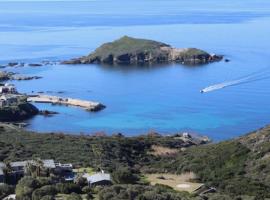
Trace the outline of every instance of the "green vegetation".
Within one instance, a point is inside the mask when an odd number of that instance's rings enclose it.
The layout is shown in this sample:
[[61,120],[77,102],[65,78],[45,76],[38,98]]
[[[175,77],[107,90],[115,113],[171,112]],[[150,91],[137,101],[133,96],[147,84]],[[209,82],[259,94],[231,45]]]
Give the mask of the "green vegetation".
[[0,159],[6,161],[6,162],[11,161],[33,159],[31,158],[53,159],[63,163],[68,163],[70,162],[79,167],[85,167],[102,168],[109,171],[112,171],[120,166],[127,167],[127,166],[138,168],[142,167],[150,161],[153,161],[159,159],[150,153],[152,145],[159,145],[179,149],[187,144],[183,140],[172,137],[151,136],[123,137],[118,135],[110,137],[98,137],[78,135],[69,135],[50,133],[52,134],[44,134],[32,133],[4,125],[0,126]]
[[102,189],[99,193],[99,200],[125,200],[129,199],[136,200],[174,200],[191,199],[190,195],[186,193],[181,193],[177,192],[172,189],[165,186],[159,185],[161,186],[154,186],[132,185],[115,185],[110,187]]
[[14,187],[6,184],[0,184],[0,199],[2,199],[7,196],[14,193]]
[[167,44],[151,40],[141,39],[125,36],[121,38],[112,42],[106,43],[102,45],[98,48],[92,53],[87,56],[82,57],[63,62],[63,64],[87,64],[96,63],[111,64],[144,64],[157,63],[178,62],[184,64],[203,64],[216,61],[220,61],[222,58],[222,56],[212,56],[208,53],[202,50],[194,48],[176,49]]
[[101,60],[106,57],[110,55],[114,55],[117,56],[125,54],[131,54],[139,52],[147,52],[158,53],[155,51],[159,51],[160,54],[160,47],[165,46],[169,47],[169,45],[159,42],[151,40],[133,38],[131,37],[125,36],[113,42],[106,43],[96,49],[94,53],[88,56],[93,57],[97,56],[101,57]]
[[14,121],[23,120],[31,117],[35,115],[39,112],[37,108],[33,105],[29,103],[23,102],[25,103],[18,103],[18,104],[6,107],[0,108],[0,121]]
[[[211,144],[190,147],[184,151],[180,151],[181,147],[185,144],[182,140],[175,137],[163,137],[155,135],[132,137],[124,137],[120,135],[109,137],[78,136],[59,134],[39,134],[23,131],[12,126],[2,124],[0,128],[0,159],[5,161],[24,160],[38,157],[44,159],[50,158],[63,162],[71,162],[79,168],[84,167],[102,168],[111,173],[115,185],[93,189],[88,187],[83,180],[79,180],[74,184],[69,185],[64,183],[52,184],[46,179],[26,177],[20,181],[16,188],[16,194],[21,195],[40,198],[46,193],[48,199],[55,195],[55,191],[59,194],[63,193],[69,196],[73,193],[79,194],[80,196],[87,195],[87,199],[97,195],[100,199],[129,199],[131,194],[136,199],[159,199],[163,200],[178,199],[198,199],[197,195],[192,195],[177,192],[167,186],[149,186],[147,182],[141,179],[141,174],[150,173],[162,173],[181,174],[185,172],[194,172],[196,175],[197,182],[205,183],[207,186],[217,188],[217,193],[205,195],[210,199],[265,199],[270,197],[270,187],[269,183],[270,177],[270,126],[237,139]],[[153,145],[169,148],[180,149],[172,154],[153,154]],[[0,194],[5,194],[10,192],[1,192],[10,190],[0,189]],[[55,188],[49,187],[44,187],[51,185]]]

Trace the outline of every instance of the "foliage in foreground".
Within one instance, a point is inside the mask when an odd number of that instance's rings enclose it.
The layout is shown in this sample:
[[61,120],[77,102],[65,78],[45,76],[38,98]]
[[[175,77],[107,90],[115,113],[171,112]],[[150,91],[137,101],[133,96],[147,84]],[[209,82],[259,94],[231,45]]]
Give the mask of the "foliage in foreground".
[[[81,166],[86,166],[101,167],[113,172],[112,175],[116,184],[131,184],[143,194],[143,188],[151,187],[143,185],[138,186],[138,173],[161,172],[180,173],[190,171],[195,172],[198,178],[198,181],[203,182],[212,187],[216,187],[218,191],[227,197],[233,198],[246,195],[252,196],[257,199],[270,198],[270,126],[256,132],[237,139],[222,142],[214,144],[192,147],[183,152],[180,150],[183,144],[181,140],[177,140],[172,137],[149,137],[151,136],[125,138],[120,136],[105,137],[74,136],[59,134],[36,134],[3,127],[0,131],[0,159],[5,161],[16,160],[23,160],[38,157],[45,159],[50,158],[64,162],[71,162]],[[159,145],[176,149],[180,151],[173,156],[156,156],[150,153],[152,145]],[[121,185],[116,187],[112,186],[103,190],[99,195],[106,200],[107,193],[113,193],[120,198],[123,192],[122,193]],[[36,185],[41,188],[45,185],[32,181],[24,183],[32,187],[25,187],[24,189],[16,188],[16,193],[33,193],[32,186]],[[57,186],[56,191],[60,191],[61,186]],[[43,189],[34,194],[41,194]],[[129,186],[131,193],[133,192],[132,186]],[[65,190],[70,194],[72,190]],[[52,194],[54,190],[50,190]]]

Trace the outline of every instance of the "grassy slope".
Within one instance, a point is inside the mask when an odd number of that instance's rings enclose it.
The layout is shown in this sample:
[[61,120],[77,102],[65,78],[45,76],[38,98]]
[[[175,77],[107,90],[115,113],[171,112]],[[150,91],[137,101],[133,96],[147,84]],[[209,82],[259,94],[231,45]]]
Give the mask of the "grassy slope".
[[115,55],[116,56],[127,53],[145,52],[154,52],[158,50],[159,50],[160,46],[169,46],[169,45],[151,40],[139,39],[133,38],[126,36],[123,37],[113,42],[103,44],[103,45],[96,49],[96,51],[91,55],[89,56],[96,56],[105,57],[111,54]]

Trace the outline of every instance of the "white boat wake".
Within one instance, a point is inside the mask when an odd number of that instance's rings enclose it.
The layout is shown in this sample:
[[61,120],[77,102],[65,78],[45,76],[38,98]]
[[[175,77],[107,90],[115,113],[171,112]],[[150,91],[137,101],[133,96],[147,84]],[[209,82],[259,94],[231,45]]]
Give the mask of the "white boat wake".
[[207,87],[199,91],[202,93],[212,92],[213,91],[223,89],[223,88],[238,85],[248,83],[261,80],[270,78],[269,70],[270,70],[269,68],[265,69],[255,72],[244,77],[239,78],[235,80],[223,82],[224,83],[215,84]]

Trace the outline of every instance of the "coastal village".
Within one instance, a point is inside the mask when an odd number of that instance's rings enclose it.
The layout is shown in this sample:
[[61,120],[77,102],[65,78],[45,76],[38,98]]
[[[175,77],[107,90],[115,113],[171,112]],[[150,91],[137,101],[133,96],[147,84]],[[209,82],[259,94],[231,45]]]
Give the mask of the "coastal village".
[[73,106],[81,108],[91,112],[96,112],[101,110],[107,107],[98,102],[89,101],[78,99],[68,98],[53,96],[37,94],[22,94],[18,92],[16,86],[10,83],[0,83],[0,110],[1,114],[0,119],[2,121],[19,121],[24,120],[33,116],[37,114],[46,115],[57,114],[53,111],[39,111],[35,106],[31,104],[32,102],[39,103],[49,103],[55,105],[60,105]]
[[[80,179],[84,179],[88,186],[91,187],[110,185],[112,184],[111,174],[106,173],[102,170],[98,172],[94,172],[88,173],[86,168],[74,168],[72,164],[68,163],[62,164],[64,163],[56,162],[52,159],[48,160],[43,160],[37,159],[35,160],[31,160],[12,162],[5,163],[0,161],[0,187],[2,183],[3,184],[16,185],[20,179],[26,176],[45,177],[52,177],[54,184],[59,183],[77,183]],[[12,194],[4,198],[4,200],[12,200],[16,199],[16,194]]]
[[[2,184],[14,185],[20,184],[20,180],[24,178],[31,177],[39,179],[48,178],[51,180],[53,185],[62,184],[70,184],[76,187],[82,184],[86,186],[91,190],[95,190],[95,188],[109,186],[116,184],[118,183],[115,179],[114,171],[107,172],[100,167],[97,168],[93,166],[83,166],[71,163],[64,163],[56,161],[53,159],[43,159],[35,158],[37,159],[14,161],[0,161],[0,188]],[[145,180],[145,184],[156,185],[162,184],[172,188],[176,191],[184,191],[200,195],[216,192],[216,188],[209,187],[202,183],[193,182],[197,177],[192,173],[186,173],[178,175],[177,174],[159,173],[146,174],[148,173],[142,175],[141,180]],[[173,155],[179,151],[183,151],[190,146],[204,144],[209,142],[209,139],[205,137],[200,138],[191,136],[189,133],[185,132],[184,133],[175,135],[174,140],[181,142],[182,148],[176,149],[172,149],[159,146],[153,144],[151,154],[154,156],[168,156]],[[11,194],[3,199],[6,200],[12,200],[16,199],[16,194]],[[149,133],[149,137],[159,137],[159,135],[153,133]],[[56,200],[66,199],[60,195]],[[92,136],[96,138],[100,136]]]
[[[71,163],[64,163],[58,162],[52,159],[47,159],[43,160],[38,158],[37,159],[20,161],[6,162],[0,161],[0,184],[17,185],[20,180],[24,177],[46,178],[50,178],[54,184],[61,183],[79,185],[82,181],[87,187],[91,188],[109,186],[115,184],[114,179],[111,174],[99,168],[95,170],[91,167],[83,167],[76,165],[75,166]],[[185,191],[201,195],[215,192],[216,188],[208,187],[201,183],[192,182],[191,180],[196,178],[193,173],[188,173],[180,175],[164,173],[166,174],[145,174],[144,177],[150,184],[154,185],[158,184],[167,185],[173,188],[177,191]],[[199,144],[197,142],[207,142],[206,137],[200,140],[193,138],[187,133],[177,136],[187,143]],[[164,148],[161,153],[164,155],[174,154],[172,150]],[[4,198],[4,200],[15,200],[17,195],[11,194]],[[153,151],[160,151],[160,149],[158,150],[153,146]],[[62,200],[61,196],[57,199]]]
[[7,83],[3,84],[0,84],[0,108],[2,108],[16,105],[22,102],[26,102],[27,98],[25,96],[18,93],[16,88],[15,85]]

